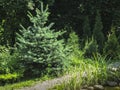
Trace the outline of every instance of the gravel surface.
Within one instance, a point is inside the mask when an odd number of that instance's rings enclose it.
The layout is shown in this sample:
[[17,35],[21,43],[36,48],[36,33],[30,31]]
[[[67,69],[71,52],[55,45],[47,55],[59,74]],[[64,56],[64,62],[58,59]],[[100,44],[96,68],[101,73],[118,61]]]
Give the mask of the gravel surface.
[[21,89],[18,90],[47,90],[53,87],[62,83],[70,80],[71,76],[69,75],[67,75],[59,78],[58,78],[50,80],[45,81],[41,83],[39,83],[34,86],[29,87],[25,87]]

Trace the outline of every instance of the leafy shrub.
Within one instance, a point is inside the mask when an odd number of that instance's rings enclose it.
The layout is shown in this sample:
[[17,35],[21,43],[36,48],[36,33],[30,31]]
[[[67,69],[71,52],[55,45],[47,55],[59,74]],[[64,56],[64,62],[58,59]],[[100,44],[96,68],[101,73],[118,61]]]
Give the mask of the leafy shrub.
[[41,2],[41,10],[37,9],[36,10],[36,16],[33,16],[29,11],[28,17],[29,15],[30,21],[34,24],[30,26],[27,29],[22,26],[22,30],[20,30],[20,34],[17,33],[17,40],[18,50],[20,54],[21,64],[22,65],[24,66],[25,70],[24,74],[27,75],[39,75],[43,73],[46,73],[46,70],[49,73],[55,73],[56,71],[60,71],[64,69],[65,67],[65,63],[67,59],[66,58],[67,55],[66,50],[64,43],[65,42],[61,39],[62,40],[58,40],[58,37],[64,33],[62,32],[56,32],[50,28],[54,25],[52,24],[51,24],[47,26],[46,23],[48,19],[49,14],[47,6],[45,10],[43,9],[43,5]]
[[115,33],[115,29],[113,27],[111,30],[111,34],[108,35],[108,39],[106,43],[105,42],[104,50],[104,54],[106,54],[108,58],[116,59],[120,59],[120,54],[119,56],[120,52],[120,46],[117,38]]
[[0,84],[4,85],[4,84],[8,83],[12,83],[18,81],[16,80],[20,80],[18,79],[22,76],[21,75],[17,73],[11,73],[13,74],[8,73],[10,74],[1,74],[0,77]]
[[80,49],[79,40],[79,39],[76,33],[72,31],[69,35],[69,36],[67,43],[68,47],[69,46],[71,51],[75,54],[77,54]]
[[69,57],[71,62],[71,65],[74,66],[79,65],[80,64],[80,60],[77,58],[82,58],[83,54],[82,50],[80,50],[79,39],[79,38],[75,32],[73,30],[69,35],[69,36],[67,43],[68,47],[69,46],[71,53]]
[[22,73],[21,71],[20,73],[21,69],[18,65],[17,67],[18,64],[17,63],[17,57],[16,59],[17,55],[13,54],[14,55],[10,55],[10,48],[8,48],[4,46],[0,46],[0,84],[3,85],[7,83],[11,83],[17,81],[21,76],[22,78]]
[[10,67],[11,69],[9,62],[10,64],[11,56],[9,52],[9,48],[8,50],[5,46],[0,46],[0,74],[3,74],[10,73]]
[[22,70],[22,68],[20,68],[18,60],[18,55],[20,54],[16,53],[13,53],[11,56],[10,51],[11,50],[10,47],[0,46],[0,74],[5,74],[9,73],[18,72],[19,69]]
[[86,41],[85,46],[83,50],[83,51],[84,54],[82,54],[86,57],[92,58],[91,57],[94,55],[92,54],[96,54],[98,51],[98,46],[96,40],[95,41],[93,37],[90,41],[88,40]]

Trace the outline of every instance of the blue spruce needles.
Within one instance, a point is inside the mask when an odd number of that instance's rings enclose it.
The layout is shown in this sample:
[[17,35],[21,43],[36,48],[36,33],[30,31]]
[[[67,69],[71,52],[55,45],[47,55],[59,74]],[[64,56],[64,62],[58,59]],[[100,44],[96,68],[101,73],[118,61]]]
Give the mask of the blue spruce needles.
[[30,26],[27,29],[22,26],[21,25],[22,29],[21,28],[19,35],[17,32],[17,40],[18,50],[20,54],[20,59],[25,68],[26,73],[30,73],[31,71],[31,74],[39,75],[44,72],[51,73],[58,71],[62,71],[66,64],[65,63],[67,59],[66,58],[66,51],[67,51],[65,46],[64,41],[63,39],[59,40],[61,39],[58,40],[58,37],[65,33],[60,31],[56,32],[52,29],[51,28],[53,25],[53,23],[47,26],[46,24],[48,19],[49,14],[47,6],[45,10],[43,8],[43,3],[41,3],[41,10],[37,9],[36,10],[36,16],[33,16],[29,11],[28,16],[30,19],[30,21],[34,24]]

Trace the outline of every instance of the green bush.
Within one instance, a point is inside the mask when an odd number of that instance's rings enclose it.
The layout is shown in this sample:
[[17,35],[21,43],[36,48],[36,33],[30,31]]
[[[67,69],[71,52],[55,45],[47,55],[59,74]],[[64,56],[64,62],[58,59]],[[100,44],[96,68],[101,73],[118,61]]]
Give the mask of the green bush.
[[22,76],[21,75],[17,73],[11,73],[13,74],[8,73],[10,74],[1,74],[0,77],[0,85],[4,85],[4,84],[16,82],[18,80],[20,80],[18,79]]
[[69,37],[67,41],[67,44],[70,48],[70,52],[71,50],[73,54],[77,54],[80,49],[79,40],[79,38],[77,34],[73,31],[69,34]]
[[0,74],[3,74],[10,73],[11,65],[10,67],[11,56],[9,50],[9,49],[4,46],[0,46]]
[[[18,56],[20,54],[16,53],[11,54],[10,51],[11,50],[10,47],[0,46],[0,74],[5,74],[10,73],[17,72],[21,70],[22,71],[22,69],[19,64],[18,59],[19,59]],[[22,73],[23,72],[21,72],[21,73]]]
[[10,55],[10,48],[8,48],[4,46],[0,46],[0,84],[3,85],[7,83],[11,83],[17,81],[21,76],[22,78],[22,69],[18,66],[17,61],[17,55],[16,54]]
[[94,57],[93,56],[94,53],[95,55],[98,51],[98,46],[96,40],[95,41],[93,37],[91,40],[87,40],[85,44],[85,46],[83,50],[83,55],[88,58]]
[[120,59],[120,54],[119,56],[120,52],[120,45],[117,38],[115,33],[115,29],[113,27],[111,30],[111,34],[108,35],[108,39],[106,43],[105,42],[104,50],[104,54],[107,55],[108,58],[115,59]]
[[69,34],[68,42],[67,40],[67,45],[69,46],[71,53],[69,57],[71,62],[71,65],[74,66],[79,65],[80,64],[80,60],[77,58],[82,58],[83,54],[82,50],[80,50],[79,39],[78,35],[73,31]]
[[56,72],[56,71],[60,71],[64,69],[66,66],[67,58],[68,51],[66,54],[66,49],[68,48],[65,48],[64,41],[63,39],[59,40],[57,39],[64,33],[62,32],[55,32],[55,31],[51,29],[53,25],[54,24],[51,24],[47,26],[46,23],[48,19],[49,14],[47,6],[45,10],[43,9],[43,5],[41,2],[41,10],[37,9],[36,10],[36,16],[34,16],[29,12],[28,16],[29,16],[31,23],[33,23],[33,25],[29,26],[27,29],[22,26],[22,30],[20,30],[20,34],[17,33],[17,40],[18,50],[20,54],[20,59],[21,65],[23,65],[25,69],[24,75],[30,76],[31,75],[41,75],[43,73],[52,73],[52,74]]

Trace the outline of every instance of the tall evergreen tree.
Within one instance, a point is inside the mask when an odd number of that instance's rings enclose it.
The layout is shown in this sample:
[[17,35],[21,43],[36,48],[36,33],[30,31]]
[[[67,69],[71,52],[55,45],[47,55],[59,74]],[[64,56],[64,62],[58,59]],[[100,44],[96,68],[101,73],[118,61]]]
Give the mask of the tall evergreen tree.
[[85,38],[86,39],[90,38],[91,36],[91,30],[90,25],[89,18],[90,17],[86,16],[83,24],[83,35]]
[[97,42],[99,46],[98,47],[100,50],[100,52],[103,47],[104,43],[104,35],[102,31],[103,29],[103,25],[101,20],[101,16],[98,10],[97,13],[95,20],[95,23],[93,31],[93,35]]
[[66,52],[66,48],[65,48],[63,39],[59,40],[58,39],[59,36],[63,34],[63,32],[56,32],[52,29],[50,28],[54,25],[51,23],[51,24],[47,26],[46,23],[48,19],[49,14],[47,6],[45,10],[43,8],[43,3],[41,3],[41,10],[37,9],[36,10],[36,16],[33,16],[29,11],[28,17],[29,15],[30,20],[33,24],[33,25],[28,27],[27,29],[22,26],[22,30],[20,30],[20,34],[17,33],[17,37],[18,43],[17,41],[18,48],[20,55],[21,61],[25,68],[27,73],[31,73],[30,72],[37,75],[46,71],[48,71],[50,74],[53,70],[55,72],[57,70],[63,70],[63,67],[64,69],[67,54],[64,52]]
[[105,42],[104,53],[105,54],[109,57],[108,58],[116,59],[120,58],[120,54],[119,56],[120,52],[120,45],[117,38],[115,33],[115,29],[113,28],[112,27],[111,34],[108,35],[108,39],[106,43]]

